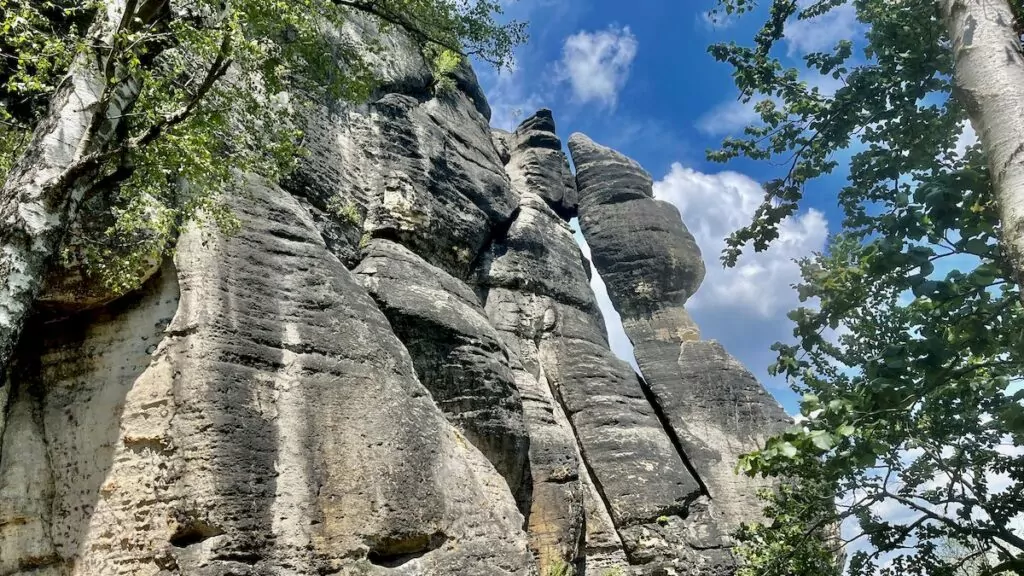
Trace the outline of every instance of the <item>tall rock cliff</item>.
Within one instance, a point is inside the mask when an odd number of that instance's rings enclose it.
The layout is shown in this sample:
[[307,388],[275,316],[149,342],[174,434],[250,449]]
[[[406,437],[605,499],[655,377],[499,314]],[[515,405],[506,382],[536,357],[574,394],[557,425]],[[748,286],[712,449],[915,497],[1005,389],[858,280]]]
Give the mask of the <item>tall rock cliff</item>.
[[[701,255],[674,208],[651,198],[651,179],[636,163],[577,134],[568,143],[578,172],[572,173],[550,112],[542,109],[511,133],[489,128],[489,107],[470,68],[456,71],[456,89],[435,94],[430,69],[402,38],[382,37],[381,90],[366,104],[328,107],[308,119],[308,156],[297,173],[280,185],[248,177],[246,193],[231,200],[241,231],[190,230],[141,289],[120,299],[68,301],[69,283],[59,281],[61,306],[42,306],[22,339],[0,416],[0,575],[399,575],[728,575],[734,570],[729,532],[758,514],[754,483],[731,473],[737,455],[756,447],[786,416],[746,370],[714,342],[705,342],[683,306],[704,277]],[[589,280],[590,266],[576,245],[568,221],[577,216],[636,351],[641,375],[613,354]]]

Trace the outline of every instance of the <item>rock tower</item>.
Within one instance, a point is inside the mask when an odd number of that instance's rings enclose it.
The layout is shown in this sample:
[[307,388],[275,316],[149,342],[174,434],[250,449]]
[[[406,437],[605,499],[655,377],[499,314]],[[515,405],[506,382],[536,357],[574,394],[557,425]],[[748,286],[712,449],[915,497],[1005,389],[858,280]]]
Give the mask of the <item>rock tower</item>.
[[[718,343],[703,341],[683,305],[704,279],[703,258],[675,208],[652,198],[651,177],[635,162],[578,134],[567,141],[577,172],[572,173],[550,111],[540,110],[511,133],[489,128],[489,107],[470,68],[456,71],[456,89],[435,94],[430,69],[408,42],[391,37],[379,66],[384,84],[368,103],[323,109],[308,120],[307,156],[297,173],[281,184],[247,178],[246,193],[231,199],[242,230],[230,236],[211,229],[188,231],[140,290],[118,299],[76,298],[67,278],[60,279],[24,335],[0,409],[0,575],[48,576],[407,575],[411,576],[728,575],[734,570],[730,534],[741,521],[758,517],[757,483],[733,474],[735,460],[787,420],[782,409]],[[610,351],[605,327],[589,283],[590,265],[578,249],[568,222],[576,216],[634,347],[641,375]]]

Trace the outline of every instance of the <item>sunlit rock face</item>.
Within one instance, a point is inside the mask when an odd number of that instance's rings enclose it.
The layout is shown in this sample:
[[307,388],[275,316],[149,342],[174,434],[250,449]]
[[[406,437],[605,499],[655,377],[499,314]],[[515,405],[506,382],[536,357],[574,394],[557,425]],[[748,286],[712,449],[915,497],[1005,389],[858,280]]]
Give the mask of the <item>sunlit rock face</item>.
[[[653,198],[652,179],[634,160],[596,143],[583,134],[573,134],[568,143],[577,171],[580,227],[593,253],[594,264],[608,287],[609,296],[621,316],[625,332],[632,342],[645,394],[701,484],[706,517],[698,522],[709,529],[706,542],[718,544],[700,550],[728,547],[729,537],[742,523],[757,519],[760,506],[756,493],[766,483],[735,474],[734,468],[739,456],[762,444],[771,433],[780,431],[789,421],[784,411],[745,368],[716,342],[700,340],[699,329],[684,309],[686,300],[700,287],[705,271],[700,251],[674,206]],[[729,564],[714,554],[715,567]]]
[[[0,575],[481,575],[728,575],[735,570],[729,535],[741,521],[757,518],[756,484],[731,473],[737,455],[757,447],[785,416],[747,370],[715,343],[703,341],[683,305],[703,280],[703,260],[676,209],[652,199],[650,178],[636,163],[579,135],[568,142],[577,172],[571,172],[551,111],[540,110],[512,132],[490,129],[488,105],[470,68],[458,70],[455,90],[435,94],[429,67],[404,38],[381,36],[385,50],[373,57],[384,82],[370,102],[321,109],[308,119],[306,156],[297,172],[279,185],[250,177],[231,205],[242,227],[235,235],[196,229],[178,239],[174,256],[153,267],[141,289],[119,296],[53,289],[28,327],[0,396]],[[590,266],[574,240],[568,220],[577,217],[635,349],[641,375],[610,351],[603,319],[589,284]],[[77,278],[52,278],[52,286],[77,286]]]

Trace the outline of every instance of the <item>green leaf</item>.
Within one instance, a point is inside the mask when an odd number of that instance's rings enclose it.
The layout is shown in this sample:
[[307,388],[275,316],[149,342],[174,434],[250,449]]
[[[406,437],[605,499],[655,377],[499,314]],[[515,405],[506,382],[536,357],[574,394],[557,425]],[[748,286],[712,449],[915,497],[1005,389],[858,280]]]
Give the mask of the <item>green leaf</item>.
[[830,433],[823,431],[817,431],[809,436],[813,445],[820,450],[825,451],[831,450],[834,445],[834,439]]
[[785,457],[790,459],[795,458],[798,453],[797,449],[792,443],[788,442],[781,442],[778,447],[779,453]]
[[802,398],[801,403],[803,407],[809,410],[817,409],[820,405],[820,401],[817,395],[810,393],[806,393]]
[[939,284],[937,281],[928,280],[916,285],[912,289],[913,294],[918,297],[925,297],[933,295],[938,290]]

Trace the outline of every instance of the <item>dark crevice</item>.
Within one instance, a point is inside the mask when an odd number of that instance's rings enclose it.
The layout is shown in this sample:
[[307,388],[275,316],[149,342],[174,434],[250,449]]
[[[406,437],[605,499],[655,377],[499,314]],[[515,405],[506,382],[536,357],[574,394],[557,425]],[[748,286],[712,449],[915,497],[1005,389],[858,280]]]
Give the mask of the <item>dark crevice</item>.
[[226,552],[228,553],[219,554],[212,558],[214,560],[229,562],[234,562],[254,566],[264,558],[260,555],[255,553],[237,552]]
[[205,541],[216,536],[223,535],[225,532],[219,527],[198,518],[192,517],[179,517],[177,529],[171,536],[169,540],[172,546],[179,548],[185,548]]
[[512,226],[519,217],[521,212],[521,207],[517,206],[510,215],[508,219],[502,222],[497,223],[492,227],[490,239],[490,244],[503,244],[507,242],[509,232]]
[[[543,372],[543,365],[541,375],[548,386],[554,402],[556,402],[565,415],[577,447],[580,462],[586,469],[591,482],[599,496],[602,504],[621,543],[625,541],[611,512],[612,508],[604,488],[584,454],[584,447],[570,412],[563,401],[560,393],[551,383]],[[624,545],[620,547],[628,559],[629,555]],[[539,348],[540,342],[539,335],[534,342]]]
[[3,451],[5,434],[9,416],[10,408],[13,404],[12,392],[13,386],[9,377],[6,377],[8,373],[6,369],[0,369],[0,463],[3,463]]
[[[489,237],[485,241],[480,251],[470,264],[468,268],[471,272],[477,271],[481,278],[486,278],[488,270],[479,270],[480,266],[487,261],[487,257],[491,252],[495,252],[496,257],[503,250],[508,238],[509,233],[512,226],[518,218],[521,212],[521,208],[517,206],[506,220],[495,223],[491,226]],[[479,282],[480,289],[486,289],[485,283]],[[480,302],[486,302],[486,297],[483,297]]]
[[[588,556],[591,551],[587,546],[587,515],[584,507],[582,516],[583,522],[578,533],[577,540],[575,544],[574,559],[573,564],[577,575],[585,576],[586,572],[586,565]],[[613,550],[622,550],[621,546],[613,548]],[[582,480],[580,483],[581,488],[585,489],[582,485]]]
[[521,484],[517,494],[515,494],[517,507],[523,517],[522,529],[527,532],[532,511],[532,504],[534,496],[534,480],[530,458],[527,456],[524,467]]
[[639,385],[645,396],[648,403],[653,409],[661,425],[682,461],[685,466],[699,487],[702,495],[706,496],[709,500],[712,499],[709,490],[690,460],[683,447],[682,443],[663,408],[649,385],[640,373],[636,373],[636,375]]
[[370,563],[378,566],[391,568],[398,567],[440,548],[446,543],[447,537],[441,533],[420,534],[397,539],[391,539],[378,542],[373,545],[367,555],[367,559]]
[[560,201],[551,201],[544,199],[547,204],[564,222],[568,223],[573,219],[578,217],[578,206],[566,206]]
[[386,228],[380,228],[367,232],[369,240],[385,240],[408,247],[404,239],[402,232],[395,228],[388,227]]

